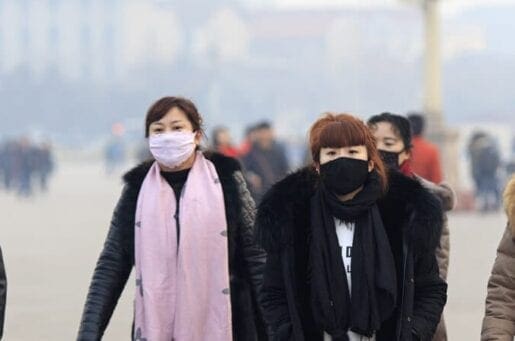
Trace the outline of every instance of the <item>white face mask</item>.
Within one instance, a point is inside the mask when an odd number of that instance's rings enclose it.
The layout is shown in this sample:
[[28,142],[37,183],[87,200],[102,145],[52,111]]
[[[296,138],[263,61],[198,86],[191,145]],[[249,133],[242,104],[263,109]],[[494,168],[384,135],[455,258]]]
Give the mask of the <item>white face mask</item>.
[[196,134],[192,132],[171,132],[149,136],[149,149],[157,162],[169,168],[175,168],[179,166],[187,160],[192,155],[196,148],[195,139]]

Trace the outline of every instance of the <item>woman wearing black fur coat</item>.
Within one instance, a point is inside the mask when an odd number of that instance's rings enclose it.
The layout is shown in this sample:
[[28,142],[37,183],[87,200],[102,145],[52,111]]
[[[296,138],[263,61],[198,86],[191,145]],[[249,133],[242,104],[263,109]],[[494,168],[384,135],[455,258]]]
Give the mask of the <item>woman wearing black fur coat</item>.
[[[256,219],[257,238],[268,253],[260,299],[271,340],[319,341],[326,340],[368,340],[385,341],[430,340],[439,321],[446,299],[446,284],[439,276],[434,251],[439,239],[442,217],[440,203],[416,181],[397,173],[388,173],[388,190],[382,195],[377,196],[376,180],[381,178],[383,168],[373,138],[364,123],[348,115],[328,115],[315,123],[310,132],[310,146],[315,165],[297,171],[276,184],[265,196],[259,207]],[[363,167],[352,161],[360,152],[358,147],[366,147],[368,166],[372,169],[364,181],[358,179]],[[339,203],[334,202],[334,195],[346,193],[359,182],[363,184],[349,197],[338,195]],[[349,210],[366,206],[357,216],[345,215]],[[340,165],[328,167],[321,163],[324,155],[332,160],[325,164]],[[349,239],[348,231],[353,229],[355,234]]]
[[219,154],[203,153],[197,150],[202,134],[202,119],[193,103],[183,98],[165,97],[158,101],[149,109],[146,119],[146,134],[149,139],[149,146],[155,160],[140,165],[124,175],[125,187],[113,215],[108,235],[93,275],[81,321],[78,340],[92,341],[101,339],[133,267],[136,275],[135,310],[132,339],[141,341],[146,340],[251,341],[267,339],[257,303],[257,294],[262,281],[265,253],[253,244],[254,205],[237,161]]

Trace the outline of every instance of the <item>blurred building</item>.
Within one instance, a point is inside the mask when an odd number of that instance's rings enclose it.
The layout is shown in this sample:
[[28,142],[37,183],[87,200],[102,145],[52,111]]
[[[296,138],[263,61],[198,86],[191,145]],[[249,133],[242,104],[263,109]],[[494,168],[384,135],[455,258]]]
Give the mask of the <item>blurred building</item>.
[[172,10],[148,1],[122,0],[34,0],[12,1],[1,0],[0,5],[0,72],[8,73],[26,65],[36,79],[51,70],[57,70],[62,77],[72,80],[110,81],[124,79],[133,68],[150,63],[172,65],[181,43],[181,36],[179,23]]
[[[423,99],[422,78],[423,47],[422,13],[415,7],[308,9],[276,9],[271,1],[252,7],[258,1],[230,0],[0,0],[0,97],[6,99],[4,109],[0,114],[0,134],[31,124],[44,131],[52,129],[62,133],[62,139],[105,132],[113,122],[140,118],[150,101],[164,94],[180,94],[193,98],[205,115],[207,122],[222,123],[237,131],[256,119],[274,119],[279,133],[304,136],[309,123],[320,113],[327,110],[351,111],[366,116],[387,110],[397,112],[420,108]],[[510,87],[491,87],[486,80],[492,77],[503,82],[515,78],[515,63],[510,56],[515,52],[491,37],[500,32],[484,30],[481,23],[492,22],[493,14],[479,10],[466,20],[459,16],[447,18],[444,24],[444,72],[453,76],[444,79],[444,111],[456,121],[480,117],[488,111],[489,117],[511,117]],[[491,59],[483,52],[492,47],[503,59]],[[24,112],[16,123],[9,119],[11,112]],[[498,21],[505,24],[513,21],[507,17]]]
[[[416,27],[418,18],[409,10],[392,10],[385,18],[385,10],[371,11],[306,11],[277,11],[270,9],[254,9],[243,7],[239,1],[209,1],[75,0],[0,0],[0,73],[10,73],[26,64],[35,78],[55,68],[64,77],[72,80],[91,79],[98,81],[110,81],[124,79],[135,69],[150,64],[170,66],[187,58],[202,66],[214,67],[217,62],[237,62],[251,68],[270,65],[290,69],[307,65],[320,58],[327,61],[329,71],[341,70],[365,56],[356,53],[381,49],[385,56],[406,60],[414,57],[420,49],[416,30],[408,30],[401,27]],[[365,28],[363,22],[372,20],[386,23],[388,33],[383,25],[376,25]],[[396,39],[377,39],[379,35]]]

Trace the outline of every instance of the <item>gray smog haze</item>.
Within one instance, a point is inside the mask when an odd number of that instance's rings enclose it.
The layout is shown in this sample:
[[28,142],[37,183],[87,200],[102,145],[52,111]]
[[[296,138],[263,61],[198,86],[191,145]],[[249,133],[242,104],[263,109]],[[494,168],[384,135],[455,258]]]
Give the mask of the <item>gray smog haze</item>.
[[[0,139],[24,132],[43,134],[63,144],[82,144],[109,132],[112,123],[121,122],[136,134],[141,133],[143,114],[152,101],[164,95],[185,95],[197,103],[210,127],[222,123],[240,133],[248,123],[265,118],[274,120],[282,135],[303,135],[313,118],[325,110],[348,111],[364,117],[387,110],[401,113],[421,107],[423,65],[422,16],[418,8],[407,1],[323,1],[314,7],[310,1],[294,0],[270,1],[172,1],[30,0],[22,2],[10,0],[0,2]],[[515,45],[510,42],[515,30],[515,1],[472,1],[448,0],[442,10],[442,39],[444,79],[444,110],[447,122],[452,125],[484,121],[514,124]]]

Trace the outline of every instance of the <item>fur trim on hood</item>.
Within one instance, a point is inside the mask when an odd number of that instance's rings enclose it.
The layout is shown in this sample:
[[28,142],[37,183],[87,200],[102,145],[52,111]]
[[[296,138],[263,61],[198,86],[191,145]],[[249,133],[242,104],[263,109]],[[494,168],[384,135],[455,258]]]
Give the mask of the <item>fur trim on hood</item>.
[[446,212],[453,210],[456,206],[457,202],[456,195],[450,185],[444,182],[437,184],[416,175],[416,179],[427,189],[441,201],[442,207]]
[[[256,218],[256,237],[259,244],[267,251],[278,251],[284,246],[293,242],[295,234],[300,227],[295,225],[295,216],[309,215],[310,199],[315,191],[319,177],[312,167],[308,167],[291,174],[277,183],[267,192],[259,206]],[[382,216],[390,216],[385,220],[392,221],[401,225],[403,216],[398,212],[407,212],[409,216],[409,232],[415,245],[415,250],[435,249],[438,244],[443,223],[443,216],[440,201],[425,189],[420,183],[397,172],[390,172],[389,177],[389,188],[385,196],[378,201],[379,206]],[[395,228],[402,232],[402,226],[395,226]]]
[[439,244],[442,229],[444,222],[444,215],[441,201],[417,180],[406,176],[398,172],[393,171],[389,173],[389,188],[387,193],[379,202],[380,211],[383,216],[392,214],[395,216],[399,212],[394,208],[400,208],[405,207],[405,213],[410,214],[409,223],[409,232],[415,246],[414,250],[420,252],[435,250]]
[[508,220],[512,230],[512,234],[515,238],[515,175],[513,175],[511,179],[508,183],[505,190],[503,195],[504,207],[506,213],[508,217]]

